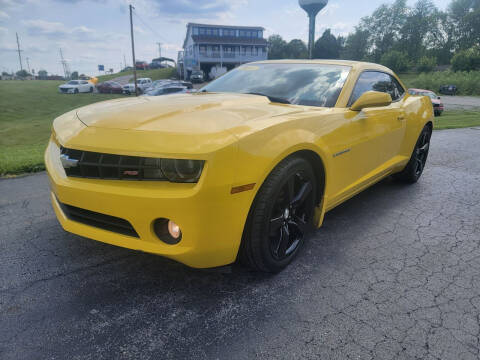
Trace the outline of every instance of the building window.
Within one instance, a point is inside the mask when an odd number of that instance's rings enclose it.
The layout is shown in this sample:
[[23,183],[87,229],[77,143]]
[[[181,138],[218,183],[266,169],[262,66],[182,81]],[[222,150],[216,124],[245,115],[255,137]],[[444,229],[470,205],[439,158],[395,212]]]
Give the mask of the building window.
[[198,32],[198,27],[193,27],[193,33],[194,35],[198,35],[199,31]]
[[205,28],[199,28],[199,34],[201,35],[205,35]]

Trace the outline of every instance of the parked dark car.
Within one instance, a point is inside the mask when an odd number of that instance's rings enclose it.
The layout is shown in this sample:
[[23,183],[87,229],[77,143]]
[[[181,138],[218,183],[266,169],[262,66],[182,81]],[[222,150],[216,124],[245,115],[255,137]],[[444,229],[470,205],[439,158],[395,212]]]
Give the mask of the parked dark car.
[[446,95],[450,95],[455,96],[457,92],[458,88],[454,85],[444,85],[440,87],[439,92],[441,94]]
[[123,93],[122,92],[122,85],[116,82],[112,81],[108,81],[101,83],[96,86],[99,93],[119,94]]
[[184,93],[188,92],[188,89],[184,86],[179,85],[181,84],[170,84],[163,87],[152,88],[145,92],[144,96],[157,96],[173,94],[178,93]]
[[147,62],[143,61],[136,61],[135,64],[137,70],[145,70],[149,69],[149,64]]
[[149,68],[151,69],[155,69],[166,68],[164,67],[166,66],[161,63],[157,61],[153,61],[153,62],[149,64]]
[[199,70],[195,70],[191,73],[190,78],[191,82],[194,83],[203,83],[204,81],[204,75],[203,71]]

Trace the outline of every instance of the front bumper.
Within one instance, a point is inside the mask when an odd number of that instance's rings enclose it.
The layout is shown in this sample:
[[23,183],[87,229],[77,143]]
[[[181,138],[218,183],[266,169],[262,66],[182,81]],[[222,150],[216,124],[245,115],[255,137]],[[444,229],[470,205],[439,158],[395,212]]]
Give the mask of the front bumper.
[[[164,256],[196,268],[216,267],[229,264],[235,261],[239,247],[246,219],[253,196],[253,191],[231,195],[231,183],[208,182],[206,174],[210,170],[208,161],[198,184],[177,184],[166,182],[84,179],[67,177],[59,159],[59,147],[56,142],[50,141],[45,154],[45,161],[51,187],[51,201],[58,220],[66,231],[96,240],[114,245]],[[137,238],[70,220],[62,210],[60,203],[127,220],[138,234]],[[182,240],[177,245],[169,245],[161,241],[154,233],[153,221],[158,218],[166,218],[175,221],[182,229]]]
[[62,93],[73,94],[75,92],[75,88],[59,88],[59,92]]

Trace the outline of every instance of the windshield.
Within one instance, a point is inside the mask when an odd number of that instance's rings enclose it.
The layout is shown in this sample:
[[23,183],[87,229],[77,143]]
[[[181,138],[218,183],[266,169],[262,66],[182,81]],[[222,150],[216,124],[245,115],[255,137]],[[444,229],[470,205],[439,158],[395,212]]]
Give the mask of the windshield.
[[427,96],[431,98],[432,99],[437,99],[437,98],[436,94],[429,92],[424,92],[420,94],[423,96]]
[[245,65],[233,70],[202,88],[201,91],[208,92],[225,92],[264,95],[269,97],[271,101],[288,103],[300,105],[326,107],[334,107],[351,68],[347,66],[320,64],[271,64],[259,64]]
[[78,85],[78,81],[69,81],[68,84],[73,85]]

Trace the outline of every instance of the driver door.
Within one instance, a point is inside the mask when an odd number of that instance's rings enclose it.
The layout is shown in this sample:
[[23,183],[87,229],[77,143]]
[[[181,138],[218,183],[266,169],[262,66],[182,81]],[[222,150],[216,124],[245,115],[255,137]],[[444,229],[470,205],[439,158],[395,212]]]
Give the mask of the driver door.
[[[343,151],[334,154],[333,164],[337,177],[332,199],[333,205],[341,202],[350,197],[366,186],[374,182],[384,174],[385,166],[399,153],[401,144],[405,131],[405,117],[403,105],[403,99],[405,91],[399,83],[389,74],[377,71],[365,71],[359,77],[353,91],[344,116],[347,124],[343,129],[343,135],[347,140],[348,144]],[[348,108],[366,91],[376,91],[385,92],[391,95],[393,102],[389,106],[366,108],[361,111],[353,111]]]

